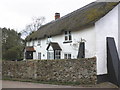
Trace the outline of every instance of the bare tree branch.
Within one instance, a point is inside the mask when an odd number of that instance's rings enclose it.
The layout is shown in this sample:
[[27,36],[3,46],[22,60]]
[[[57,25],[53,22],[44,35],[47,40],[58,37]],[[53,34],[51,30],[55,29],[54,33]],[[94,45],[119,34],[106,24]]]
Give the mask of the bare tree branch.
[[33,16],[32,21],[30,24],[26,25],[25,29],[20,32],[22,34],[23,38],[24,38],[34,31],[36,31],[42,26],[45,21],[45,17],[34,17]]

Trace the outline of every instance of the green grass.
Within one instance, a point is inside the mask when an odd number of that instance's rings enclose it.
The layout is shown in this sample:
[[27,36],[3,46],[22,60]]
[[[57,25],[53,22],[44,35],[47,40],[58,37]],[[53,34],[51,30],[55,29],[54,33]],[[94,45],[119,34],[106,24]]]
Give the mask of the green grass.
[[[43,84],[47,84],[60,85],[70,85],[74,86],[81,85],[80,82],[65,82],[51,81],[42,81],[36,80],[30,79],[32,80],[28,79],[24,79],[12,78],[4,77],[6,78],[2,78],[2,80],[6,80],[15,81],[25,82],[38,83]],[[88,86],[91,87],[93,85],[86,85],[88,84],[84,85],[84,86]],[[83,85],[82,84],[82,86],[83,86]]]

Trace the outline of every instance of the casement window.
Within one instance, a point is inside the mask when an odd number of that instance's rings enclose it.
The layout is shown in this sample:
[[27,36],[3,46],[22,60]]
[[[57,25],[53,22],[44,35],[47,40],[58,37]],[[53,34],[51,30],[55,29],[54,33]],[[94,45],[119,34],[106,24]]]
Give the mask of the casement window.
[[64,54],[64,59],[71,59],[71,54],[66,54],[68,53]]
[[50,35],[47,39],[47,44],[48,44],[52,41],[52,37]]
[[38,60],[41,60],[41,54],[42,53],[38,52]]
[[41,44],[41,40],[38,40],[38,42],[37,46],[40,46]]
[[55,59],[61,59],[61,50],[55,50]]
[[65,31],[65,41],[67,42],[68,41],[72,41],[71,31]]
[[36,45],[35,44],[34,39],[32,42],[32,46]]
[[53,60],[54,58],[54,52],[52,51],[48,51],[47,54],[47,59],[49,60]]
[[27,46],[30,46],[30,42],[27,42]]

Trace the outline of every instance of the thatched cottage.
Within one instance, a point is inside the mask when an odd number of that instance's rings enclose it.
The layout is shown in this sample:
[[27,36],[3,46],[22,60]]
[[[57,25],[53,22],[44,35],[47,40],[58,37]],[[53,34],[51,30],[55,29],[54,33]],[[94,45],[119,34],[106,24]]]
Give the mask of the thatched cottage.
[[102,75],[107,73],[107,59],[109,56],[107,51],[111,51],[109,47],[109,43],[114,43],[112,44],[119,53],[119,57],[120,55],[120,31],[118,27],[118,22],[119,18],[118,14],[119,6],[119,2],[93,2],[79,9],[60,18],[60,14],[56,12],[55,19],[55,20],[42,26],[38,30],[27,37],[26,40],[25,59],[67,59],[84,58],[88,58],[95,57],[96,55],[97,61],[97,75]]

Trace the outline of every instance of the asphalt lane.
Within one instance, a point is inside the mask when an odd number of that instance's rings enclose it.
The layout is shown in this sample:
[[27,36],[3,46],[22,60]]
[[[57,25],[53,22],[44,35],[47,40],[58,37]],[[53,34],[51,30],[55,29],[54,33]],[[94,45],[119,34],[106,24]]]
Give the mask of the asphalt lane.
[[74,86],[70,85],[72,86],[68,85],[58,85],[46,84],[34,83],[26,82],[12,81],[2,80],[2,88],[119,88],[117,86],[111,83],[107,82],[99,84],[86,86],[87,85],[80,85]]

